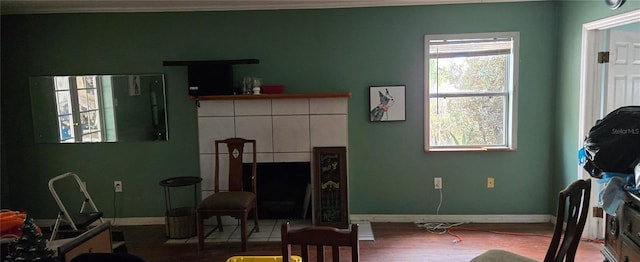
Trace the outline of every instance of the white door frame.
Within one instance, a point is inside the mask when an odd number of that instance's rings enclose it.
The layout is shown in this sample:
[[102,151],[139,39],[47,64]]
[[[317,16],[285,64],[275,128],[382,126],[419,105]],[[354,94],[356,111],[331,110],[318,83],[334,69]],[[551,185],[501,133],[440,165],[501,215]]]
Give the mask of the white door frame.
[[[640,22],[640,9],[583,24],[582,29],[582,45],[580,79],[579,128],[578,145],[582,147],[584,138],[593,125],[600,117],[600,103],[601,99],[599,66],[596,60],[598,50],[598,42],[602,40],[598,38],[598,30],[603,30],[632,23]],[[604,238],[604,232],[603,219],[596,219],[591,215],[592,210],[589,210],[590,213],[584,233],[587,238]],[[598,194],[596,185],[592,181],[592,203],[596,203]],[[576,178],[581,179],[590,176],[580,167]]]

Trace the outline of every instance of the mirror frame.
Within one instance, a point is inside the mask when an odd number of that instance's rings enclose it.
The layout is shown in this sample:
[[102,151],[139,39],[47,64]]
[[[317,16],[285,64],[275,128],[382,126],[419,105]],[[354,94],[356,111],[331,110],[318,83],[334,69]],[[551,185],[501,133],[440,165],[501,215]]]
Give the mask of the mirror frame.
[[137,74],[135,75],[84,75],[62,76],[38,76],[29,78],[34,139],[36,143],[88,143],[121,142],[168,141],[168,127],[165,78],[164,74]]

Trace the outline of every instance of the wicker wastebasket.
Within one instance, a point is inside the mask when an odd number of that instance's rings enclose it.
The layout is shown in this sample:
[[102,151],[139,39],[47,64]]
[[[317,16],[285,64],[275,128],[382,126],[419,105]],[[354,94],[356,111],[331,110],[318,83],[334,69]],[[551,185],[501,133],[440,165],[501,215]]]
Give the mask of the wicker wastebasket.
[[180,208],[175,208],[167,211],[165,218],[165,232],[167,237],[173,239],[188,238],[196,235],[196,230],[195,217],[196,212],[194,207],[182,207]]
[[[199,177],[182,176],[184,177],[174,177],[165,179],[159,182],[160,186],[164,187],[166,209],[165,218],[165,233],[168,238],[188,238],[196,235],[196,224],[195,224],[197,200],[197,186],[203,179]],[[191,207],[172,208],[171,197],[171,188],[176,188],[185,187],[187,186],[193,186],[193,195],[194,205]]]

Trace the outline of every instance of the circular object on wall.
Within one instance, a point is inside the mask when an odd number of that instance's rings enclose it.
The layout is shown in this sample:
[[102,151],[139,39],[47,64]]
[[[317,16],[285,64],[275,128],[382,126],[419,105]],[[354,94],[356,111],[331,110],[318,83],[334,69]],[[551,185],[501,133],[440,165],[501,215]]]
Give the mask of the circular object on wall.
[[612,10],[614,10],[620,7],[626,1],[624,0],[604,0],[606,5]]

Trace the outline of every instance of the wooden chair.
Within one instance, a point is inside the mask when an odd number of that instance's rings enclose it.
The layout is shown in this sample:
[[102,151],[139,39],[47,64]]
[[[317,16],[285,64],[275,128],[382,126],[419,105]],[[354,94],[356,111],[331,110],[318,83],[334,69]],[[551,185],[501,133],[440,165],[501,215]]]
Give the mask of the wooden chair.
[[[256,141],[239,138],[230,138],[228,139],[215,141],[214,194],[201,201],[197,208],[196,213],[198,241],[198,250],[202,250],[205,235],[203,221],[208,218],[213,216],[217,216],[217,227],[207,234],[207,236],[217,228],[222,232],[223,230],[221,216],[231,216],[240,220],[241,234],[241,241],[242,251],[247,251],[247,240],[251,233],[259,231],[256,190],[256,170],[257,166],[256,149]],[[226,144],[228,148],[229,164],[229,188],[228,192],[220,192],[219,178],[220,168],[220,163],[219,144]],[[245,144],[252,144],[253,148],[252,170],[251,181],[251,192],[247,192],[243,191],[243,150]],[[249,214],[253,209],[254,228],[247,234],[247,219]]]
[[352,224],[350,230],[341,230],[333,227],[323,226],[313,226],[295,230],[291,230],[289,222],[282,223],[281,232],[282,250],[283,262],[290,262],[291,252],[291,245],[301,245],[302,261],[310,261],[309,246],[316,246],[316,261],[320,262],[324,261],[325,250],[325,246],[332,246],[332,262],[340,262],[340,246],[344,246],[351,247],[351,261],[355,262],[359,261],[359,251],[358,228],[358,224]]
[[[575,258],[575,254],[586,222],[588,212],[590,195],[591,183],[589,179],[584,180],[577,180],[559,193],[559,199],[555,227],[551,242],[545,257],[544,262],[573,262]],[[517,262],[532,262],[537,260],[535,260],[502,250],[489,250],[470,261],[473,262],[498,262],[502,261]],[[568,213],[566,224],[566,228],[563,233],[563,228],[565,224],[565,212],[567,209]]]

